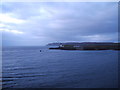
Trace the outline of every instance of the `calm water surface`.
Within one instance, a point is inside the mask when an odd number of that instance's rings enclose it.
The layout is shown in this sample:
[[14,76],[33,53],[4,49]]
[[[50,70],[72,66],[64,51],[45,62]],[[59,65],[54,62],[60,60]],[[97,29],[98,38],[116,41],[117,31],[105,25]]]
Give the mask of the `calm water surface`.
[[[118,86],[118,51],[109,50],[97,51],[80,51],[54,50],[50,50],[46,47],[4,47],[2,53],[4,54],[2,55],[3,61],[3,88],[117,88]],[[39,51],[42,50],[42,52]]]

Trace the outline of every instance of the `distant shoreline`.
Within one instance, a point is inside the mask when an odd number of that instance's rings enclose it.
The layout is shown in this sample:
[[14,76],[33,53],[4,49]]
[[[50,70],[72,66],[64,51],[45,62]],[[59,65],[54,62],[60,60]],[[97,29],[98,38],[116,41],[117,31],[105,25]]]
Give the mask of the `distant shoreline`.
[[[88,42],[76,43],[73,42],[69,43],[50,43],[46,46],[53,46],[48,49],[53,49],[68,50],[120,50],[120,43],[116,43],[106,42]],[[58,47],[53,47],[56,46]]]

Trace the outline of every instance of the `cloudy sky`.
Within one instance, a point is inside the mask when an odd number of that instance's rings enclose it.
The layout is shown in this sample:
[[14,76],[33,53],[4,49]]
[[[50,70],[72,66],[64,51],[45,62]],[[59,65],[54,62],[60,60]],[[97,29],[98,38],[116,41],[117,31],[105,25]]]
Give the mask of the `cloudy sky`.
[[0,23],[0,32],[2,32],[2,36],[3,46],[8,46],[6,45],[15,46],[17,45],[22,46],[30,46],[34,45],[37,46],[41,45],[45,45],[52,42],[73,42],[71,41],[78,42],[107,42],[117,42],[118,40],[118,3],[112,2],[61,2],[9,2],[10,3],[6,2],[2,3],[2,13],[0,13],[0,19],[3,23]]

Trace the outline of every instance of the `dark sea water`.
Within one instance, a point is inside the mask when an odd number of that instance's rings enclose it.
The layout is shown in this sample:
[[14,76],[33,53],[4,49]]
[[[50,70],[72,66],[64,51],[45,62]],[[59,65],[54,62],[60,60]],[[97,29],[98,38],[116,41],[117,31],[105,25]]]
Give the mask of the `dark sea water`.
[[[3,67],[3,88],[117,88],[118,86],[118,51],[111,50],[93,51],[75,51],[69,50],[71,51],[63,50],[50,50],[46,47],[3,47],[2,53]],[[39,51],[42,50],[42,52]]]

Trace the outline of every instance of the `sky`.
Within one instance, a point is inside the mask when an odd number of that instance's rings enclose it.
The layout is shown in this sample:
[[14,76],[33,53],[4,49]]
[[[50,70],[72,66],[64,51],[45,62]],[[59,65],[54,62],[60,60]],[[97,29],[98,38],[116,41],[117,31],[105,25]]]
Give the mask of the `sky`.
[[0,32],[2,32],[2,45],[5,46],[38,46],[45,45],[49,43],[60,42],[117,42],[118,40],[118,3],[116,2],[3,2],[2,5],[2,11],[0,14],[0,19],[2,23],[0,23]]

